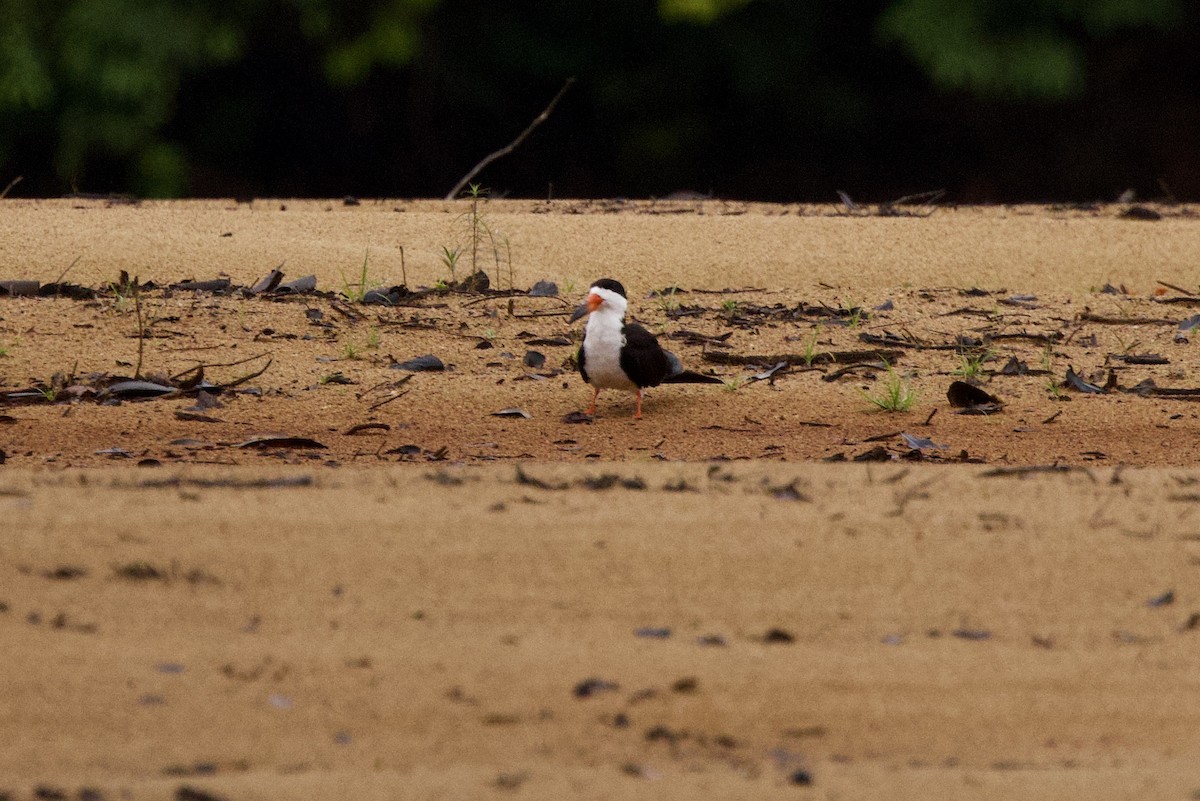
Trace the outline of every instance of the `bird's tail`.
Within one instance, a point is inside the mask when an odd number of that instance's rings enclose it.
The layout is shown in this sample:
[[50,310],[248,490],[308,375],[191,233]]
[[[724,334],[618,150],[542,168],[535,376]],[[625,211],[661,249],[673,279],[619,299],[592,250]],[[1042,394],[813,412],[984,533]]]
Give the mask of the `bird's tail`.
[[684,370],[678,357],[670,351],[665,351],[670,367],[670,371],[661,383],[698,383],[721,384],[725,382],[714,376],[705,375],[692,371]]
[[682,370],[682,371],[671,374],[664,378],[662,383],[667,384],[695,383],[698,384],[723,384],[724,382],[715,376],[701,374],[693,371]]

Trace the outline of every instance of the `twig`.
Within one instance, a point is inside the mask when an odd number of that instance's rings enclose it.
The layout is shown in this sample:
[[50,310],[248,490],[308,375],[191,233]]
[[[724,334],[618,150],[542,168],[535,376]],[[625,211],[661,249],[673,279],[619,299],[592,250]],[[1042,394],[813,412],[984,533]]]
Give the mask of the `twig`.
[[914,201],[918,200],[922,200],[921,206],[929,205],[935,202],[945,195],[946,189],[940,189],[903,196],[886,205],[896,206],[910,204]]
[[[500,298],[508,297],[527,296],[528,292],[523,290],[508,289],[510,290],[495,290],[484,296],[461,304],[465,307],[481,303]],[[567,303],[564,299],[562,302]]]
[[1164,281],[1159,280],[1155,282],[1162,286],[1173,290],[1187,296],[1194,296],[1195,293]]
[[384,405],[409,394],[410,390],[407,390],[396,395],[374,404],[368,407],[368,411],[372,411]]
[[83,255],[79,255],[62,271],[55,282],[56,286],[60,285],[67,274],[81,259]]
[[269,356],[269,352],[267,352],[228,363],[210,363],[198,364],[170,377],[169,381],[173,383],[178,379],[187,374],[199,369],[218,367],[229,367],[236,366],[265,357]]
[[349,307],[340,301],[336,300],[331,300],[330,305],[333,310],[355,322],[365,319],[363,315]]
[[1148,325],[1175,324],[1175,320],[1160,318],[1132,317],[1117,317],[1101,315],[1088,311],[1084,311],[1077,316],[1080,321],[1101,324],[1124,325]]
[[[837,194],[847,213],[853,215],[861,211],[865,211],[858,206],[847,193],[841,190],[837,190]],[[842,212],[836,212],[840,214]]]
[[508,237],[505,235],[503,240],[505,245],[510,285],[509,289],[512,291],[515,285],[514,280],[514,276],[512,260],[511,244]]
[[510,144],[488,155],[472,168],[445,196],[445,200],[454,200],[468,183],[491,162],[510,153],[517,147],[531,134],[533,130],[548,118],[559,101],[576,79],[572,77],[567,79],[563,86],[546,107]]
[[356,397],[360,400],[367,395],[381,388],[386,387],[393,389],[397,388],[411,379],[414,374],[410,374],[395,382],[390,380],[378,383],[360,393]]
[[0,194],[0,199],[5,198],[11,189],[23,180],[23,176],[17,176],[11,181],[9,183]]
[[145,336],[142,311],[141,296],[140,291],[134,291],[135,305],[138,327],[138,354],[137,363],[134,374],[135,379],[141,379],[141,368],[143,361],[143,357]]
[[[405,390],[405,391],[391,396],[368,407],[368,411],[372,411],[395,400],[408,394],[412,390]],[[412,379],[413,375],[410,374],[395,382],[390,382],[389,389],[393,391],[402,386]],[[375,386],[360,395],[360,399],[367,394],[389,383],[389,381]]]
[[237,386],[261,375],[271,366],[273,359],[268,358],[268,360],[264,367],[256,372],[243,376],[229,383],[218,385],[218,389],[229,389]]
[[[1061,342],[1062,346],[1069,345],[1076,335],[1082,331],[1084,327],[1083,325],[1077,325]],[[1052,345],[1053,341],[1048,338],[1044,344]]]
[[872,350],[842,351],[823,352],[812,355],[788,353],[761,355],[746,355],[717,352],[707,352],[703,354],[706,361],[724,365],[774,364],[784,360],[790,365],[800,365],[809,366],[813,363],[855,364],[880,360],[892,363],[904,358],[904,352],[896,349],[881,348]]

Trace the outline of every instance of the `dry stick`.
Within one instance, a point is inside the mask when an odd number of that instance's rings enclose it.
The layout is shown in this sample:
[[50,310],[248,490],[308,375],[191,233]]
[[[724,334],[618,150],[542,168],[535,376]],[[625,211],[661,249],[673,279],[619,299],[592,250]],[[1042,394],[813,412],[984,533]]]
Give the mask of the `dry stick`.
[[1161,318],[1131,317],[1116,317],[1101,315],[1086,311],[1077,316],[1080,321],[1102,324],[1123,325],[1173,325],[1177,321]]
[[229,383],[217,385],[218,389],[228,389],[233,388],[261,375],[271,366],[274,360],[269,358],[263,368],[255,372],[241,377]]
[[[405,391],[375,403],[368,407],[368,411],[372,411],[395,400],[408,394],[410,390]],[[407,383],[414,377],[412,373],[395,382],[391,383],[389,388],[393,391]],[[373,387],[360,395],[359,400],[363,397],[376,389],[389,383],[384,381],[384,384],[380,384]]]
[[504,241],[506,252],[510,285],[510,292],[515,287],[512,261],[511,244],[507,236],[505,236]]
[[333,310],[341,314],[354,322],[364,319],[364,315],[346,306],[341,301],[331,300],[330,305]]
[[394,382],[390,380],[379,383],[365,390],[355,397],[360,400],[367,395],[383,387],[387,387],[391,389],[395,389],[412,379],[413,374],[410,374]]
[[1187,296],[1194,296],[1195,293],[1172,284],[1160,280],[1155,282],[1162,286],[1173,290]]
[[774,364],[780,361],[785,361],[792,365],[815,363],[832,363],[858,365],[865,360],[882,360],[892,363],[904,357],[904,352],[900,350],[882,348],[869,350],[851,351],[831,351],[818,353],[810,358],[802,354],[742,355],[708,351],[703,354],[705,360],[713,363],[729,365]]
[[403,392],[379,402],[376,403],[368,407],[368,411],[372,411],[402,397],[406,396],[411,391],[407,390]]
[[75,258],[62,272],[55,281],[55,286],[60,285],[67,274],[81,259],[82,255]]
[[[528,297],[528,292],[521,290],[510,289],[508,290],[497,290],[479,298],[463,303],[463,307],[471,306],[480,303],[505,297]],[[569,302],[556,296],[551,297],[569,306]]]
[[909,212],[914,216],[929,217],[937,210],[936,203],[945,194],[946,190],[940,189],[911,195],[907,195],[889,203],[881,204],[880,209],[881,214],[886,209],[895,211],[898,206],[909,204],[917,200],[924,200],[918,208],[931,208],[925,215]]
[[183,376],[200,369],[215,367],[229,367],[238,365],[261,358],[269,356],[270,352],[263,353],[228,363],[206,363],[198,364],[170,377],[168,381],[173,382]]
[[889,204],[894,206],[899,205],[909,204],[917,200],[923,200],[922,205],[928,205],[940,199],[946,193],[946,189],[939,189],[903,196],[893,201]]
[[138,328],[138,357],[134,377],[136,379],[141,379],[141,367],[143,362],[144,342],[145,340],[140,291],[135,291],[134,294]]
[[5,198],[11,189],[23,180],[23,176],[17,176],[11,181],[9,183],[0,194],[0,199]]
[[468,183],[491,162],[512,152],[517,147],[531,134],[533,130],[548,118],[559,101],[576,79],[572,77],[567,79],[563,86],[546,107],[510,144],[490,154],[483,159],[456,184],[447,194],[444,199],[448,201],[456,199],[459,194]]

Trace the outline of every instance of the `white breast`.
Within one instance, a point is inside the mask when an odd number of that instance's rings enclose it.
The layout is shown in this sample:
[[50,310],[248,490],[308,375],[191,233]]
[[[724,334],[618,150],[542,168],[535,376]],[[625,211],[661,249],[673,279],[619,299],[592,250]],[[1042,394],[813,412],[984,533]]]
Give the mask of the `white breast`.
[[595,387],[631,391],[636,391],[637,387],[620,368],[620,350],[625,344],[625,339],[622,333],[623,321],[614,315],[605,313],[601,310],[592,314],[589,318],[583,343],[584,363],[589,382]]

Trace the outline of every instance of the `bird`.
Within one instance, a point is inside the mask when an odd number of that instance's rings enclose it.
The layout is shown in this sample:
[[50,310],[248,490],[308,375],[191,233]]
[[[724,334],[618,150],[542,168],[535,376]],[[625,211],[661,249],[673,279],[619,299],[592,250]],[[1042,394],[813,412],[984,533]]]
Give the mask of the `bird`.
[[610,278],[602,278],[591,284],[584,303],[578,307],[570,318],[571,323],[588,315],[584,337],[577,354],[577,366],[584,381],[592,386],[594,395],[586,414],[594,416],[601,389],[614,389],[637,393],[635,419],[642,419],[643,390],[664,383],[721,383],[719,379],[683,370],[681,363],[675,355],[663,349],[654,335],[640,324],[624,322],[628,304],[626,290],[620,282]]

